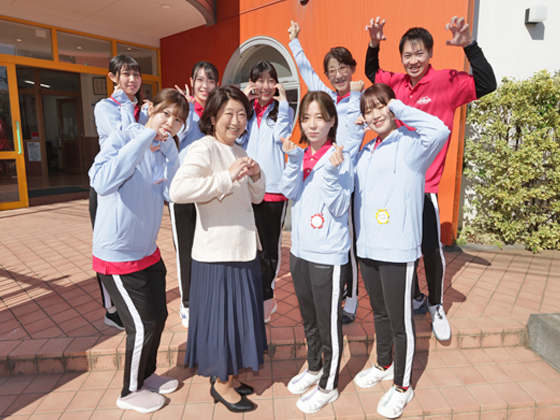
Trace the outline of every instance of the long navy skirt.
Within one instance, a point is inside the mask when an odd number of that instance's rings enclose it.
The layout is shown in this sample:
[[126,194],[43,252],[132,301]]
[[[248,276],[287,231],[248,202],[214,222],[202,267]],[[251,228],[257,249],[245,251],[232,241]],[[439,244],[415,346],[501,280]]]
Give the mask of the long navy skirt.
[[260,264],[258,258],[250,262],[214,263],[192,262],[191,284],[189,308],[190,315],[185,364],[191,367],[198,366],[198,374],[204,376],[218,376],[222,382],[228,381],[228,375],[237,375],[240,369],[247,368],[257,371],[264,361],[263,355],[267,347],[267,340],[264,321],[261,273]]

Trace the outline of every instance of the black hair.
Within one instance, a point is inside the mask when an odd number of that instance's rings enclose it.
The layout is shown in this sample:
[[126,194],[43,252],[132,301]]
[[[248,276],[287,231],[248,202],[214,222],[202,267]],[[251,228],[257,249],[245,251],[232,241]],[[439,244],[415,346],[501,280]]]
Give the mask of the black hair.
[[215,81],[217,84],[219,81],[219,74],[217,68],[212,64],[208,62],[204,61],[198,61],[193,67],[191,76],[193,80],[193,84],[200,69],[203,69],[209,79]]
[[391,87],[383,83],[375,83],[364,91],[361,97],[360,104],[360,111],[363,116],[365,116],[367,110],[371,110],[379,105],[387,106],[391,99],[395,99],[396,95]]
[[[110,60],[109,67],[109,72],[116,76],[118,80],[120,75],[123,70],[132,70],[136,71],[142,75],[141,68],[137,61],[133,57],[123,54],[115,56]],[[138,106],[142,106],[143,99],[142,90],[142,85],[135,95],[138,101]]]
[[[276,83],[279,83],[277,72],[274,66],[270,62],[266,61],[260,61],[252,67],[250,74],[250,80],[255,83],[261,75],[268,72],[270,76],[274,79]],[[276,100],[274,100],[274,107],[268,115],[267,120],[269,119],[276,123],[278,116],[279,102]]]
[[434,42],[432,36],[429,31],[424,28],[419,27],[409,28],[401,38],[399,45],[399,51],[402,56],[404,45],[407,41],[412,42],[418,41],[422,42],[424,46],[428,52],[432,51]]

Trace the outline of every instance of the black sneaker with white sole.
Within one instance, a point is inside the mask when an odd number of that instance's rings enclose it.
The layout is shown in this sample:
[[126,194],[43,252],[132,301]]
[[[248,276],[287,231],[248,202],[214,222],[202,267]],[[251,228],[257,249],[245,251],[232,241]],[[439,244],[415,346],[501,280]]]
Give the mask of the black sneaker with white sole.
[[124,326],[120,317],[117,311],[113,313],[106,312],[105,316],[104,321],[106,325],[114,327],[120,330],[125,330]]

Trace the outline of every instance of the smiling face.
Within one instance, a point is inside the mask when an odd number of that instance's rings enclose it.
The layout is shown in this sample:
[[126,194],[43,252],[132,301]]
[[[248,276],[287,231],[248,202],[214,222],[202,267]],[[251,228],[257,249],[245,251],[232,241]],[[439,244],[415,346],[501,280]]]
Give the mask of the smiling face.
[[404,43],[401,55],[401,61],[405,70],[411,79],[412,86],[415,86],[418,81],[425,75],[428,69],[430,59],[432,56],[432,50],[428,51],[421,40],[414,40],[412,41],[408,40]]
[[160,136],[164,137],[167,135],[170,137],[174,137],[182,127],[183,121],[177,116],[178,112],[177,106],[174,104],[157,111],[151,103],[148,109],[150,117],[145,127],[155,130]]
[[125,93],[130,100],[133,100],[136,93],[140,90],[142,83],[142,78],[140,72],[136,70],[130,69],[126,67],[122,67],[120,71],[116,75],[112,73],[109,73],[109,77],[112,82]]
[[196,101],[201,105],[205,107],[208,96],[217,85],[217,82],[214,80],[209,78],[204,68],[200,68],[195,76],[194,81],[192,77],[190,78],[191,86],[193,90],[193,95]]
[[258,103],[263,106],[270,102],[275,95],[276,90],[275,86],[277,82],[270,74],[269,72],[263,72],[255,81],[256,88],[255,93],[257,96]]
[[340,62],[335,58],[331,58],[328,62],[327,69],[326,73],[333,87],[338,93],[340,96],[344,96],[350,92],[350,83],[352,80],[352,76],[355,72],[355,68]]
[[229,101],[223,104],[216,115],[211,117],[211,122],[214,127],[214,137],[220,142],[232,146],[237,138],[238,138],[242,135],[246,128],[247,122],[247,112],[242,102],[230,98]]
[[309,105],[306,110],[302,115],[300,122],[301,127],[306,137],[313,152],[315,152],[322,147],[327,140],[329,132],[335,123],[335,118],[331,116],[330,120],[327,120],[328,116],[323,115],[323,113],[317,101],[313,100]]
[[367,125],[378,134],[383,141],[388,135],[394,131],[397,127],[393,113],[389,110],[388,106],[376,101],[371,107],[366,108],[364,115]]

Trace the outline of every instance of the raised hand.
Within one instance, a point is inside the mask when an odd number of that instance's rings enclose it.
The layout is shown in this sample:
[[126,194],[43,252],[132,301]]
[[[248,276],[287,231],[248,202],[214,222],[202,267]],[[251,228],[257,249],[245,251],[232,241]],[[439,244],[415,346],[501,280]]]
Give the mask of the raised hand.
[[350,90],[352,91],[356,91],[360,92],[364,89],[365,83],[361,80],[357,81],[351,81],[350,84]]
[[277,83],[274,87],[277,89],[278,93],[277,95],[272,98],[276,100],[279,101],[287,101],[287,97],[286,92],[282,84],[281,83]]
[[330,163],[335,167],[339,166],[344,160],[344,156],[342,152],[344,146],[339,146],[335,143],[333,143],[333,147],[334,146],[336,150],[329,158]]
[[258,97],[256,93],[256,84],[253,82],[249,80],[248,84],[246,86],[243,91],[247,98],[251,101]]
[[285,138],[281,138],[279,139],[283,142],[283,146],[282,149],[284,153],[288,153],[298,147],[295,143],[290,140],[291,138],[291,134]]
[[370,38],[370,47],[375,48],[379,46],[380,42],[386,40],[386,38],[383,33],[383,29],[386,22],[384,19],[381,22],[379,16],[375,19],[371,19],[370,24],[366,26],[365,30],[369,32]]
[[177,85],[174,86],[176,90],[184,96],[188,103],[194,103],[194,98],[190,96],[190,92],[189,88],[187,84],[185,84],[185,89],[184,91]]
[[291,21],[291,25],[289,29],[288,28],[290,42],[291,41],[295,39],[298,38],[299,33],[301,29],[297,23],[298,22]]
[[371,129],[367,123],[365,118],[363,115],[359,115],[354,124],[357,125],[362,125],[364,129],[364,132],[370,131]]
[[452,39],[446,41],[446,45],[456,46],[464,48],[473,42],[473,39],[469,28],[469,24],[465,22],[464,16],[458,19],[455,15],[451,20],[451,22],[445,25],[445,29],[451,31],[452,35]]

